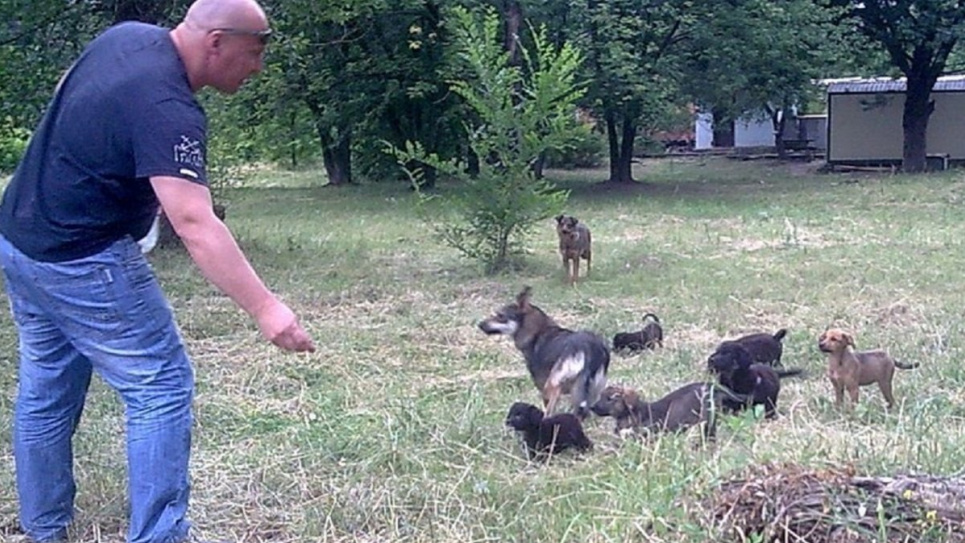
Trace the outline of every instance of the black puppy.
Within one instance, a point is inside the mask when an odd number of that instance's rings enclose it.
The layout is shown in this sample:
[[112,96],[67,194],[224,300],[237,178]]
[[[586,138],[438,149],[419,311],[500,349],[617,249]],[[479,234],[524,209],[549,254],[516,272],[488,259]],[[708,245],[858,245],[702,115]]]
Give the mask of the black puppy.
[[[777,370],[765,364],[755,363],[749,351],[737,342],[725,342],[708,358],[708,370],[717,375],[720,384],[736,393],[750,397],[750,405],[764,405],[766,418],[775,419],[778,396],[780,389],[780,378],[803,374],[801,369]],[[721,403],[726,410],[738,412],[750,406],[746,403],[736,402],[725,397]]]
[[781,329],[773,334],[765,333],[755,333],[742,336],[732,340],[728,340],[723,342],[719,345],[718,349],[723,346],[734,343],[738,344],[748,351],[754,363],[765,364],[780,368],[782,365],[781,359],[783,350],[782,340],[787,335],[787,329]]
[[654,349],[658,346],[662,347],[663,331],[658,317],[653,313],[646,313],[643,318],[644,322],[652,318],[652,322],[647,322],[641,330],[634,332],[623,332],[615,334],[613,338],[613,350],[631,353],[647,349]]
[[505,424],[520,433],[526,446],[528,455],[531,460],[546,461],[549,456],[557,454],[569,448],[585,451],[592,448],[592,443],[584,432],[579,418],[571,413],[563,413],[548,417],[544,417],[543,411],[534,405],[517,401],[511,407],[507,415]]

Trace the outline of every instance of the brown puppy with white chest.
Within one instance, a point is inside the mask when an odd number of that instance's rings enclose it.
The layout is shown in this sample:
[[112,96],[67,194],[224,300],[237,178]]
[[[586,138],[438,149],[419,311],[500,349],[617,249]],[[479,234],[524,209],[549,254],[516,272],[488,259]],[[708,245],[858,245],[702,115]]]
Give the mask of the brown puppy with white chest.
[[828,376],[833,385],[835,393],[835,404],[840,407],[843,401],[844,391],[848,392],[852,406],[857,404],[859,397],[859,387],[877,383],[887,403],[888,409],[894,405],[892,382],[896,366],[900,369],[912,369],[918,367],[919,363],[905,364],[895,361],[885,350],[854,351],[854,337],[841,329],[830,329],[819,335],[818,346],[821,351],[829,354]]

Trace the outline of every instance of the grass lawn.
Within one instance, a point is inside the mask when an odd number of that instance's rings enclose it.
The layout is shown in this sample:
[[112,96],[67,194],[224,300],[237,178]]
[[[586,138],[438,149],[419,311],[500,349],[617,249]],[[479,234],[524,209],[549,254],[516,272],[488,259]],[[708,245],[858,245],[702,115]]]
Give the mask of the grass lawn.
[[[573,191],[566,210],[591,226],[594,243],[593,275],[573,288],[564,285],[552,218],[535,231],[523,269],[490,278],[435,239],[416,216],[412,194],[403,185],[381,184],[339,188],[317,187],[316,173],[259,173],[260,186],[226,192],[227,222],[265,280],[296,309],[319,347],[312,355],[287,355],[260,340],[253,322],[203,280],[184,253],[166,251],[151,255],[195,361],[198,386],[191,517],[201,535],[234,541],[283,543],[326,541],[700,542],[722,540],[709,523],[703,500],[722,482],[756,463],[775,462],[807,467],[848,466],[866,476],[916,471],[949,476],[965,466],[965,317],[965,246],[965,183],[961,172],[910,176],[882,174],[816,174],[813,167],[707,157],[644,162],[634,174],[646,183],[630,189],[601,188],[604,171],[550,172],[549,176]],[[705,379],[705,359],[719,341],[747,332],[788,328],[783,364],[808,370],[805,378],[784,381],[777,422],[762,422],[749,415],[725,419],[716,445],[702,446],[697,430],[647,442],[617,438],[609,420],[593,419],[586,425],[596,450],[582,457],[567,454],[542,467],[528,463],[502,421],[512,401],[539,402],[520,356],[507,338],[486,337],[475,323],[512,299],[523,285],[532,285],[534,302],[564,326],[594,329],[606,337],[637,327],[644,312],[657,312],[666,330],[663,350],[613,359],[609,380],[637,388],[651,400],[687,382]],[[79,492],[73,542],[121,542],[126,524],[126,476],[122,408],[111,390],[95,379],[75,444]],[[898,405],[889,413],[877,388],[865,388],[853,414],[835,410],[816,337],[832,324],[853,330],[859,348],[887,347],[898,360],[921,363],[919,370],[899,371],[894,380]],[[17,339],[7,311],[0,324],[0,538],[12,532],[17,513],[11,446],[11,422],[16,386]]]

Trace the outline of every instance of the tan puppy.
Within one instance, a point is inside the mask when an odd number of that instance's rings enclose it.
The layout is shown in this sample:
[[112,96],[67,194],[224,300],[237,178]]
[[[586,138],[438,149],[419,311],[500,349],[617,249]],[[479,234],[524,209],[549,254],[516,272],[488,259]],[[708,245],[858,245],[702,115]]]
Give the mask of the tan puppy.
[[919,363],[905,364],[896,362],[885,350],[854,351],[854,340],[851,335],[841,329],[830,329],[819,335],[818,346],[821,351],[829,354],[828,376],[833,385],[835,393],[835,403],[839,408],[842,404],[845,390],[849,393],[852,406],[857,404],[859,397],[859,387],[877,383],[886,400],[889,409],[894,405],[892,382],[895,368],[910,369],[918,367]]

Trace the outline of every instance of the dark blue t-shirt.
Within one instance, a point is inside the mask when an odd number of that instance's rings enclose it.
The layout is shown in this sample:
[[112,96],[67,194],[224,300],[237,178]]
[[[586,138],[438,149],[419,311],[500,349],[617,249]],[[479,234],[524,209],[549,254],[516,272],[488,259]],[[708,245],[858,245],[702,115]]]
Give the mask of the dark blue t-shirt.
[[0,232],[18,249],[35,260],[55,262],[71,260],[95,254],[126,235],[137,239],[147,234],[159,205],[148,177],[154,176],[175,176],[206,185],[206,117],[191,90],[187,74],[167,29],[140,23],[124,23],[111,28],[92,41],[63,78],[0,202]]

